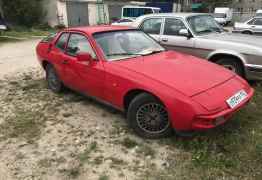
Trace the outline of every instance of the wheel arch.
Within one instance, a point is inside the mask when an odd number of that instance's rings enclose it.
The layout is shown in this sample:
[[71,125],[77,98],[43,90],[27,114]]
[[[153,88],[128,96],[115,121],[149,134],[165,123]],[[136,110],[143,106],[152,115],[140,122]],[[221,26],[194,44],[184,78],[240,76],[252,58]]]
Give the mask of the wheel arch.
[[125,94],[123,97],[123,103],[124,111],[127,111],[130,104],[134,98],[140,94],[145,93],[149,94],[156,98],[158,100],[165,106],[164,102],[154,93],[151,92],[143,89],[132,89],[130,90],[126,93]]
[[47,65],[50,64],[52,64],[47,60],[43,60],[41,64],[44,70],[46,70]]
[[245,64],[247,64],[245,58],[242,54],[236,52],[230,51],[226,51],[222,50],[224,51],[217,51],[210,53],[208,57],[207,58],[209,61],[214,63],[218,60],[222,58],[230,58],[234,59],[240,63],[241,63],[243,70],[245,76],[246,74]]

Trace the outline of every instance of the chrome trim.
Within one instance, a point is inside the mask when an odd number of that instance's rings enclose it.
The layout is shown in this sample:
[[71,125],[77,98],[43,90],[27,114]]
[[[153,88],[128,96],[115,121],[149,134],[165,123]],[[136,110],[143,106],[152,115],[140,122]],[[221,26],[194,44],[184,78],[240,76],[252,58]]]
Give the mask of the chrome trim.
[[250,64],[245,64],[246,67],[257,68],[262,69],[262,65],[258,65]]

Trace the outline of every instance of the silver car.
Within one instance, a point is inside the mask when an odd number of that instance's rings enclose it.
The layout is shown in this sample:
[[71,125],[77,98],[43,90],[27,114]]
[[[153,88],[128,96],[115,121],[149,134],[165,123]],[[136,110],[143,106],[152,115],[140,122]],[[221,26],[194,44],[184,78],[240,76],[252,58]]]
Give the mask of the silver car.
[[258,17],[254,17],[243,23],[236,22],[234,25],[234,29],[233,32],[239,32],[245,34],[262,34],[262,16],[256,16]]
[[174,50],[200,57],[221,65],[233,71],[243,77],[249,80],[262,80],[262,37],[251,36],[226,32],[216,22],[212,16],[207,14],[185,13],[164,13],[162,14],[146,15],[139,18],[131,25],[139,28],[150,35],[168,50]]

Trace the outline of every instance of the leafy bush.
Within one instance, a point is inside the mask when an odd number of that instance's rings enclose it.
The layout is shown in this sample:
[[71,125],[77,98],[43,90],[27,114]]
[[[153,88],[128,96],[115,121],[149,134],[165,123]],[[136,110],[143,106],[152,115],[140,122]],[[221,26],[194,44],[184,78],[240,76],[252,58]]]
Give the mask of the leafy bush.
[[43,0],[6,0],[2,2],[2,6],[5,18],[6,18],[8,22],[13,24],[27,26],[27,27],[31,27],[37,24],[39,24],[45,15],[43,8],[42,3]]

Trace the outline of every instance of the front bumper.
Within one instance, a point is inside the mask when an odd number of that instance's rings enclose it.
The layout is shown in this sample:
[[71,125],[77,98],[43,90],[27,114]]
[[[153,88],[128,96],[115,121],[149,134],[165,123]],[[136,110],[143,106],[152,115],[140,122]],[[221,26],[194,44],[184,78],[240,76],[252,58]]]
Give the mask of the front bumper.
[[252,88],[248,94],[248,97],[240,104],[235,108],[234,109],[230,109],[228,108],[224,110],[214,114],[204,115],[200,115],[195,118],[192,124],[192,130],[205,130],[217,127],[218,126],[225,123],[226,122],[231,118],[234,113],[235,113],[247,104],[248,104],[254,93],[254,91]]
[[246,64],[245,67],[246,79],[251,80],[262,80],[262,65]]

